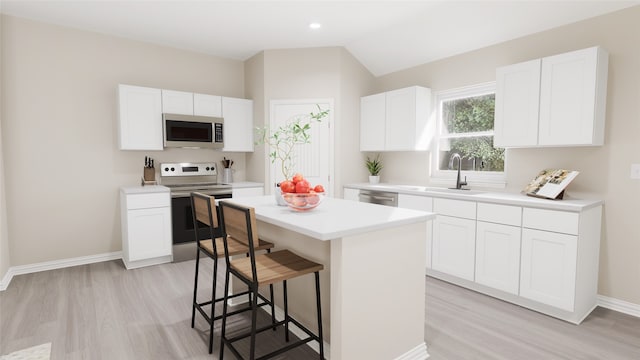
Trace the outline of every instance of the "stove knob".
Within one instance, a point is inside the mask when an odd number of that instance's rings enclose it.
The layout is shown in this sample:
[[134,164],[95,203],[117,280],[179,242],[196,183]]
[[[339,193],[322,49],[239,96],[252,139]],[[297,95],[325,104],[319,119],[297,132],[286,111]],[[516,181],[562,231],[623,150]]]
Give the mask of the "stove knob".
[[169,171],[169,169],[170,168],[166,167],[164,169],[165,173],[167,171]]
[[208,167],[206,167],[206,171],[209,171],[211,169]]
[[175,168],[173,167],[171,167],[171,171],[175,171]]

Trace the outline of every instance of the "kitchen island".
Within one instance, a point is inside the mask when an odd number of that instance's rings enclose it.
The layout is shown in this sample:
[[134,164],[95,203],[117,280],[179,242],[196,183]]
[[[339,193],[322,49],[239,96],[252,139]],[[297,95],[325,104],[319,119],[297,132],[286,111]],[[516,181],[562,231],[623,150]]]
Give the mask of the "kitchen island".
[[[326,357],[334,360],[357,359],[383,360],[396,359],[426,359],[428,355],[424,338],[425,284],[424,273],[427,224],[435,215],[431,213],[356,202],[342,199],[326,198],[317,208],[307,212],[296,212],[286,207],[278,206],[273,195],[226,200],[255,208],[259,235],[262,239],[274,242],[277,249],[288,249],[326,266],[320,275],[325,342],[329,341],[329,347],[325,347]],[[289,282],[289,314],[316,332],[315,296],[313,279],[304,277]],[[276,305],[281,308],[281,289],[276,288]]]

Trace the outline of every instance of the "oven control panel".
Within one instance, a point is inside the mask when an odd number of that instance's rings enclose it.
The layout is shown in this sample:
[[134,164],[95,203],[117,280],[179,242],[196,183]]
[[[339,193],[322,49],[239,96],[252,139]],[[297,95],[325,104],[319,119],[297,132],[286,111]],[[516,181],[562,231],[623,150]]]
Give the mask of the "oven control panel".
[[162,163],[161,165],[160,172],[161,176],[167,176],[165,177],[176,176],[206,176],[217,175],[215,163]]

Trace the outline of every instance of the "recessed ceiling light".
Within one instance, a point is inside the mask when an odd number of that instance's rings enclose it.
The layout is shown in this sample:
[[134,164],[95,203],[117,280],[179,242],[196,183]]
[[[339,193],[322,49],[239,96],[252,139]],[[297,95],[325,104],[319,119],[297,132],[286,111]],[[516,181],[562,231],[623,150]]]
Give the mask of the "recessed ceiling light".
[[319,23],[317,23],[313,22],[315,23],[310,23],[309,26],[310,29],[319,29],[323,26]]

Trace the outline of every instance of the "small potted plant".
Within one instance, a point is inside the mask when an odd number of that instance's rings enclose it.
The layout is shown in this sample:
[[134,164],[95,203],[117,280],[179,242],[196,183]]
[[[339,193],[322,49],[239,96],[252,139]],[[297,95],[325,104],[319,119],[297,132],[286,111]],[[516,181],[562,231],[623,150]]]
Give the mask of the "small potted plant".
[[369,179],[370,184],[375,184],[379,183],[380,178],[379,174],[383,167],[382,163],[380,159],[380,154],[377,154],[375,158],[371,160],[368,156],[365,164],[370,174]]

